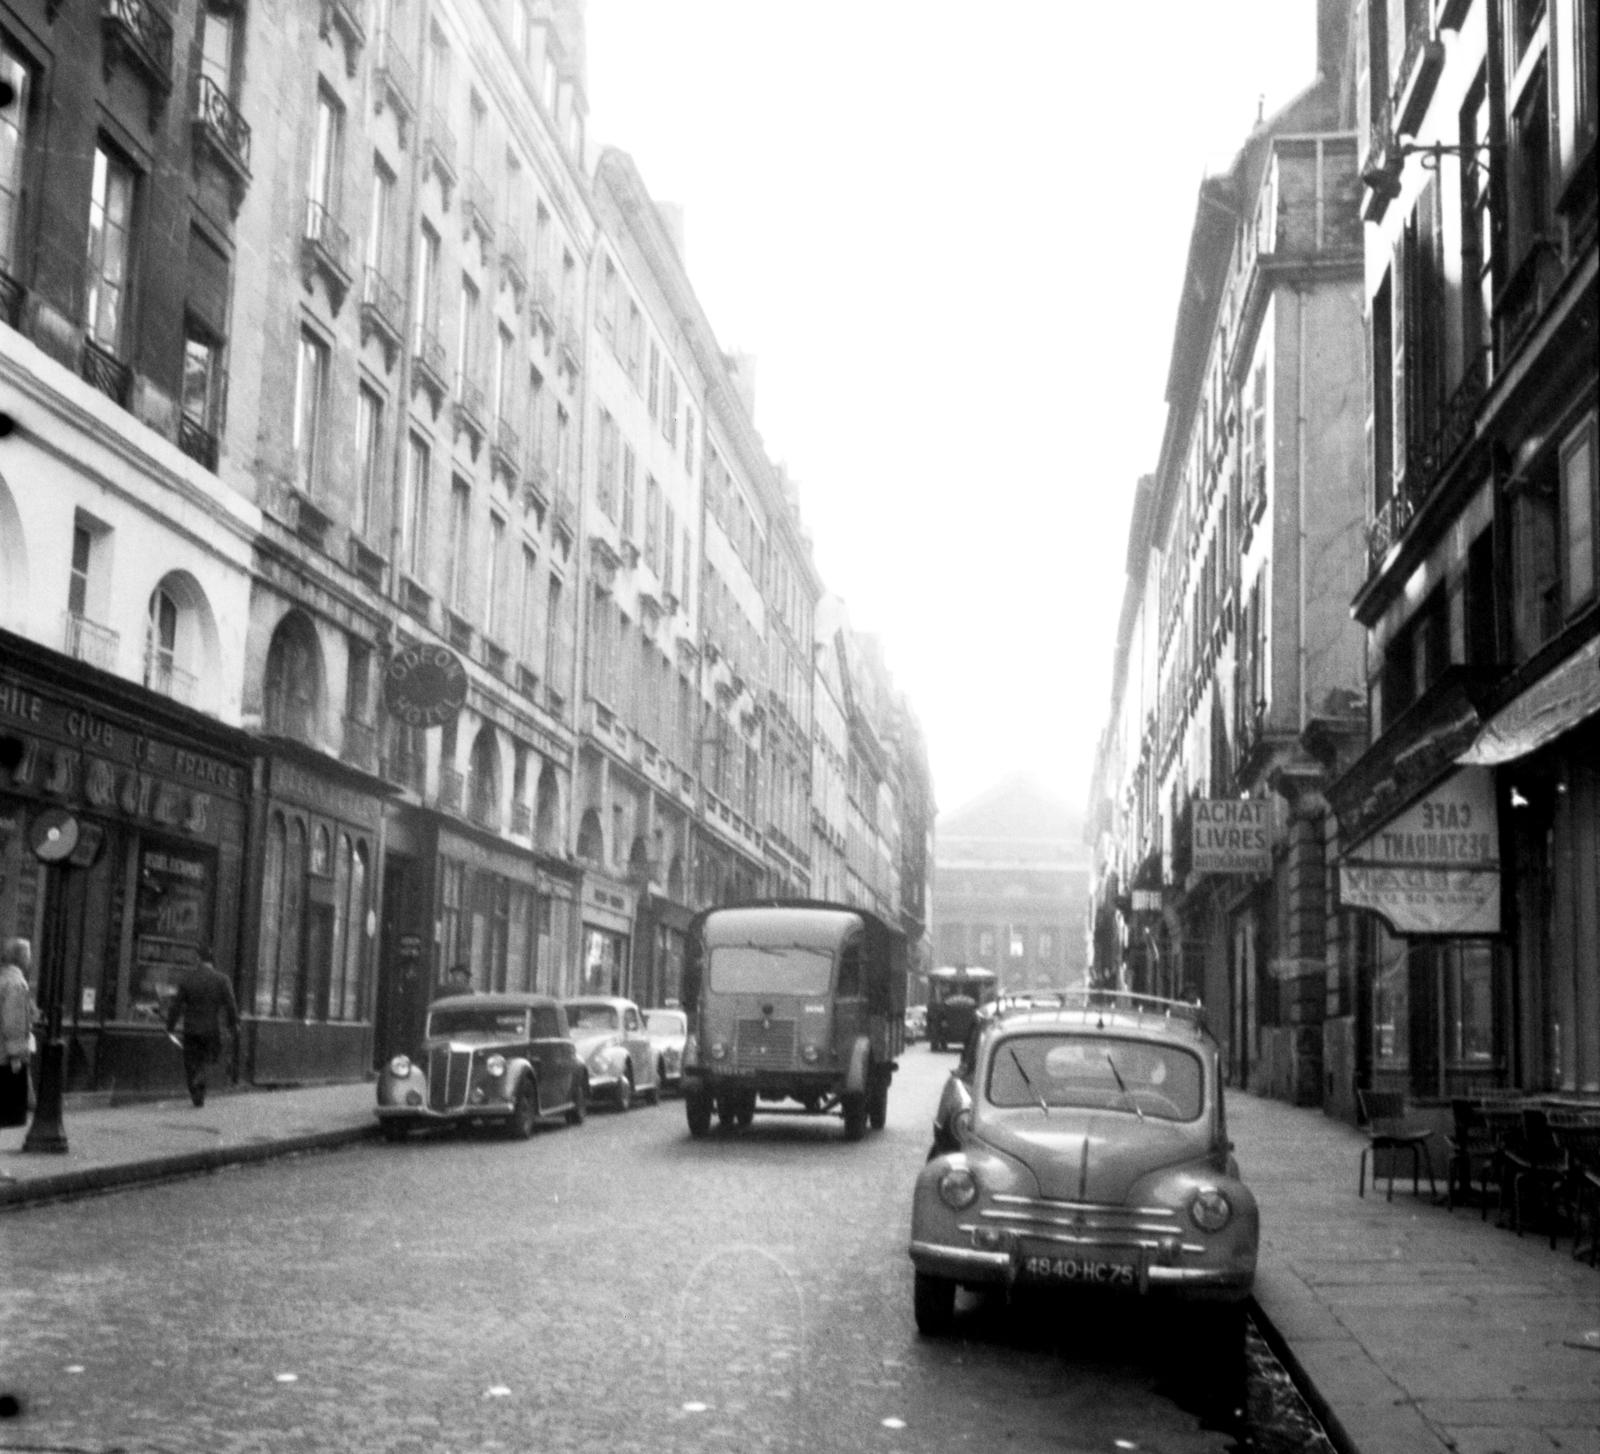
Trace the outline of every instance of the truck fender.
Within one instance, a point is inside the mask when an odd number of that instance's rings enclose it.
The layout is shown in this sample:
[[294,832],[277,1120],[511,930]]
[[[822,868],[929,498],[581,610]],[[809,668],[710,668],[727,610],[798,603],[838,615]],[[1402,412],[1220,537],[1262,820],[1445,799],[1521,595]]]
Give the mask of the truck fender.
[[860,1036],[853,1042],[844,1087],[846,1093],[857,1094],[866,1092],[871,1061],[871,1044],[867,1036]]

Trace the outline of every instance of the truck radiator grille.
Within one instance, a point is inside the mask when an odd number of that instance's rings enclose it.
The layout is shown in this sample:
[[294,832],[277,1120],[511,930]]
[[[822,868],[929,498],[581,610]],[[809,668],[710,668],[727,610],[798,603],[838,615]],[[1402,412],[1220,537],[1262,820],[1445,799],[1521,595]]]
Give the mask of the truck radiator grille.
[[740,1069],[789,1068],[793,1064],[795,1044],[795,1020],[775,1020],[745,1019],[737,1022],[736,1063]]
[[453,1052],[446,1047],[436,1047],[430,1053],[428,1069],[429,1103],[431,1110],[442,1111],[465,1104],[470,1078],[472,1056],[470,1052]]

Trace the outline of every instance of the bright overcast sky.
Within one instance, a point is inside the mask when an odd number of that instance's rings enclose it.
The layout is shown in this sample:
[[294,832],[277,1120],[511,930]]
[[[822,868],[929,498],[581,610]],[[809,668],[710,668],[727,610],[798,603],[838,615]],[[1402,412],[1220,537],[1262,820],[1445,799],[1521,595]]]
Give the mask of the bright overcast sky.
[[1314,0],[1153,0],[1129,5],[1067,0],[811,0],[588,0],[588,79],[593,139],[630,151],[654,196],[684,204],[688,271],[722,345],[756,354],[756,427],[796,479],[825,585],[846,600],[855,627],[881,633],[890,665],[925,726],[940,807],[955,808],[1003,775],[1026,767],[1081,804],[1105,713],[1132,486],[1157,460],[1175,305],[1199,180],[1228,164],[1265,101],[1269,114],[1314,79]]

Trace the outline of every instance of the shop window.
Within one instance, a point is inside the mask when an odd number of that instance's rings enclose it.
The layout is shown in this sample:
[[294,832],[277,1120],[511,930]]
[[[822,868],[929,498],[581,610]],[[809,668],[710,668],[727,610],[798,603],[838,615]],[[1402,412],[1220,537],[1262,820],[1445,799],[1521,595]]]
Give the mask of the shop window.
[[440,974],[449,966],[466,958],[462,941],[462,915],[465,866],[457,862],[441,858],[440,863]]
[[335,873],[335,921],[332,983],[329,996],[327,1015],[329,1019],[350,1021],[364,1018],[366,999],[363,979],[365,970],[364,942],[365,938],[367,849],[364,841],[341,832],[339,836]]
[[290,612],[275,630],[267,655],[263,708],[264,727],[268,734],[287,737],[314,745],[318,741],[322,699],[321,680],[322,668],[321,653],[314,629],[303,613]]
[[275,997],[275,978],[280,945],[283,879],[287,840],[287,829],[284,815],[275,811],[269,820],[264,853],[261,910],[262,917],[258,959],[254,1013],[259,1017],[271,1017],[274,1011]]
[[1561,559],[1559,549],[1558,496],[1554,456],[1549,455],[1511,482],[1514,492],[1511,504],[1512,614],[1517,661],[1524,661],[1536,651],[1559,630],[1562,612]]
[[[262,978],[258,986],[258,1013],[275,1018],[295,1018],[302,1000],[302,942],[307,854],[307,835],[304,821],[296,817],[284,824],[283,815],[274,815],[276,831],[281,831],[283,846],[276,904],[270,927],[263,909],[263,951],[259,971]],[[264,950],[270,936],[273,952],[270,958]],[[269,831],[269,863],[273,834]]]
[[1594,600],[1596,588],[1596,546],[1597,480],[1597,418],[1592,413],[1561,445],[1559,466],[1560,484],[1559,506],[1562,544],[1562,581],[1563,615],[1570,616]]

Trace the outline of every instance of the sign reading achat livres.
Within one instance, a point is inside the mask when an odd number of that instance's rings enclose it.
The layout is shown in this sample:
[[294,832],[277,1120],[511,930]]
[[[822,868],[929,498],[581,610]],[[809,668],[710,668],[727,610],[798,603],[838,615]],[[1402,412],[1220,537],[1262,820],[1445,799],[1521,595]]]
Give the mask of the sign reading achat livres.
[[455,719],[465,702],[468,679],[461,659],[450,649],[438,644],[414,643],[396,652],[389,662],[384,679],[385,704],[391,716],[411,727],[441,726]]
[[1193,804],[1191,868],[1196,873],[1236,873],[1266,875],[1271,873],[1270,805],[1268,799],[1197,799]]
[[1492,769],[1466,766],[1450,776],[1398,816],[1353,847],[1340,863],[1340,899],[1343,907],[1366,909],[1379,914],[1396,933],[1471,936],[1499,934],[1501,926],[1498,816]]

